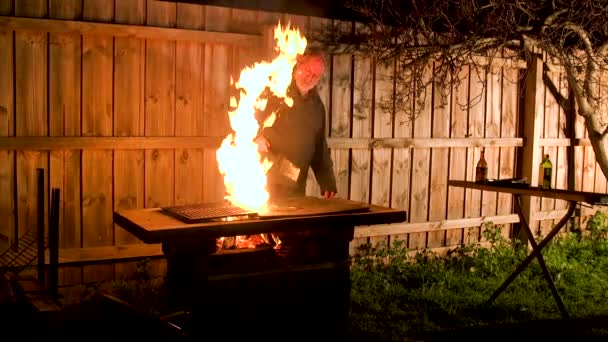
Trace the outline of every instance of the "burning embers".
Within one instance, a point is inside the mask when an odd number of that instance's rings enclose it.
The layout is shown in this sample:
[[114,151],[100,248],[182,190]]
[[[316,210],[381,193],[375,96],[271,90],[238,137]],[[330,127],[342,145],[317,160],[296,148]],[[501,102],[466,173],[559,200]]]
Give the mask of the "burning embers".
[[[292,80],[292,71],[296,63],[297,56],[303,54],[307,43],[306,39],[300,35],[299,30],[290,28],[289,24],[284,29],[279,22],[274,32],[276,43],[277,58],[270,62],[263,61],[244,68],[241,72],[239,80],[233,84],[239,90],[239,100],[232,96],[230,105],[234,110],[229,112],[230,123],[233,130],[223,141],[216,153],[219,170],[223,176],[227,195],[224,197],[234,205],[246,209],[258,212],[266,210],[269,196],[266,186],[267,182],[266,174],[272,165],[266,158],[262,159],[254,140],[258,133],[259,125],[255,117],[256,111],[265,109],[267,100],[261,96],[267,87],[276,96],[283,99],[288,106],[293,105],[293,100],[285,95]],[[273,114],[264,123],[265,127],[272,126],[274,119]]]

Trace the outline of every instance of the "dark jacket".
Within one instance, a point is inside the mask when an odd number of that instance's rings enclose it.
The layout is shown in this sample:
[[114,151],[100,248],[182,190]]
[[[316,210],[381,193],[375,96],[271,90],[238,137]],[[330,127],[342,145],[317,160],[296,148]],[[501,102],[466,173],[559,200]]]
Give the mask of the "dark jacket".
[[336,192],[336,182],[331,158],[325,135],[325,108],[316,88],[311,90],[306,96],[301,96],[299,91],[292,84],[287,93],[294,100],[293,107],[288,107],[283,101],[274,96],[269,96],[269,100],[265,111],[257,115],[258,121],[262,124],[265,118],[275,110],[277,117],[272,127],[265,128],[260,132],[268,141],[270,145],[270,152],[275,155],[287,158],[294,165],[300,169],[299,175],[295,184],[287,182],[271,169],[268,175],[268,188],[271,196],[304,196],[309,166],[313,171],[316,179],[320,186],[322,192],[327,191]]

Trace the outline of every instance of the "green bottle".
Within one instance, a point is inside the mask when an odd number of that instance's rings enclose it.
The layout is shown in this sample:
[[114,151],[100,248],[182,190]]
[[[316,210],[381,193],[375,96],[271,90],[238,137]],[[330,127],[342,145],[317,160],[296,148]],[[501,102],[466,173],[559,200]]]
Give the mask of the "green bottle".
[[552,163],[549,158],[549,154],[545,154],[540,166],[539,179],[539,187],[545,189],[551,189],[552,167]]

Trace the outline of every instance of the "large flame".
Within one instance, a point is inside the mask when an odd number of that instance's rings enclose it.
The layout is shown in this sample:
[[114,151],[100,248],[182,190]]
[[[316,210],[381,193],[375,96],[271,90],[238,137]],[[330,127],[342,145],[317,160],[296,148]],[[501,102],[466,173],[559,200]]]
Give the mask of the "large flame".
[[[225,196],[233,205],[258,212],[266,210],[269,196],[266,186],[266,173],[271,165],[265,158],[262,162],[255,141],[259,127],[254,115],[257,110],[264,110],[267,102],[261,95],[267,87],[276,96],[284,99],[285,103],[290,107],[293,103],[293,99],[287,97],[287,90],[292,80],[292,71],[296,63],[297,56],[303,54],[306,47],[307,41],[300,33],[298,29],[291,29],[289,23],[284,29],[279,22],[274,32],[278,56],[271,62],[259,62],[250,67],[246,67],[241,71],[239,79],[234,85],[240,92],[239,100],[231,96],[230,102],[231,106],[236,109],[228,113],[233,132],[225,138],[216,153],[219,170],[223,176],[227,195]],[[272,125],[273,115],[271,119],[264,123],[265,126]]]

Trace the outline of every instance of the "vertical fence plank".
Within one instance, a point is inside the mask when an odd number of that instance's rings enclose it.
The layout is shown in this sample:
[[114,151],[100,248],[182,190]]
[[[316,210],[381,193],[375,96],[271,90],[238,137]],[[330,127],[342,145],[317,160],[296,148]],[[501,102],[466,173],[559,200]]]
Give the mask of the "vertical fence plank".
[[[18,31],[15,34],[14,48],[15,82],[15,136],[46,136],[48,132],[47,82],[48,62],[48,41],[46,32]],[[18,227],[15,238],[27,231],[35,229],[36,225],[36,168],[43,168],[48,171],[48,153],[41,151],[19,151],[16,155],[16,179]],[[26,17],[44,17],[47,13],[47,4],[45,0],[16,0],[15,5],[15,15]],[[48,215],[47,200],[45,200],[45,215]],[[47,190],[45,190],[45,199],[48,198]]]
[[[560,189],[568,189],[568,149],[571,147],[564,146],[557,148],[556,166],[554,164],[555,174],[555,188]],[[566,136],[568,124],[568,114],[561,105],[559,108],[558,129],[558,138],[565,139],[570,137]],[[564,98],[568,97],[569,86],[564,74],[561,73],[558,82],[556,86]],[[567,209],[567,201],[561,200],[556,200],[555,208],[564,210]]]
[[[544,138],[558,138],[559,110],[559,105],[556,98],[547,89],[545,97],[546,105],[545,103]],[[555,187],[557,164],[557,148],[553,146],[545,146],[542,152],[542,156],[548,154],[553,165],[553,169],[551,183],[551,187]],[[540,202],[540,211],[550,211],[555,209],[555,199],[544,198]],[[553,226],[554,220],[544,220],[539,223],[539,232],[543,235],[547,234]],[[549,73],[548,76],[552,83],[557,87],[559,87],[559,73]]]
[[[504,138],[511,138],[516,137],[517,131],[518,103],[518,92],[519,70],[503,67],[502,88],[501,130],[500,136]],[[515,147],[501,147],[500,152],[498,178],[503,179],[515,177]],[[497,200],[497,215],[506,215],[513,212],[513,196],[509,194],[499,193]],[[501,229],[503,237],[510,238],[510,225],[507,225]]]
[[[175,132],[175,55],[176,41],[171,41],[148,39],[146,45],[145,106],[145,136],[173,136]],[[160,149],[145,150],[145,207],[156,207],[174,204],[174,150]],[[147,4],[147,24],[154,26],[175,27],[176,4],[155,1]]]
[[[501,81],[501,67],[491,66],[487,69],[486,84],[485,126],[484,137],[489,138],[495,138],[500,137],[501,119],[501,100],[502,96]],[[488,164],[488,178],[493,179],[498,178],[499,170],[499,149],[495,147],[485,147],[485,157]],[[482,205],[481,212],[482,216],[492,216],[496,214],[497,193],[492,191],[484,191],[482,194]]]
[[[261,62],[262,49],[259,47],[240,47],[236,46],[232,48],[232,67],[231,76],[235,81],[239,79],[240,73],[244,67],[253,65],[257,62]],[[258,23],[258,16],[256,11],[237,9],[232,9],[231,11],[230,32],[244,32],[252,34],[263,32],[263,30]]]
[[[14,66],[13,51],[14,42],[13,37],[13,30],[2,30],[0,32],[0,67],[0,136],[15,136],[14,125],[15,119],[13,70]],[[15,211],[16,207],[13,195],[15,191],[15,172],[14,168],[15,154],[13,150],[0,150],[0,193],[6,194],[0,197],[0,236],[8,242],[13,242],[15,238]],[[0,14],[7,15],[12,11],[12,1],[9,1],[0,6]]]
[[[394,89],[394,61],[380,62],[375,63],[375,74],[373,120],[373,131],[372,133],[374,138],[390,138],[393,134],[394,108],[394,101],[393,97]],[[377,148],[372,150],[371,203],[383,206],[390,206],[391,201],[390,197],[391,183],[392,150],[389,148]],[[370,244],[375,247],[384,244],[388,244],[388,237],[371,237]]]
[[[595,179],[596,171],[596,164],[595,154],[593,150],[592,146],[585,146],[583,149],[583,162],[581,166],[582,170],[582,191],[586,191],[593,192],[595,185]],[[590,217],[593,213],[596,208],[583,206],[582,205],[580,214],[581,218],[581,228],[585,229],[587,225],[588,221]],[[588,133],[585,128],[584,136],[588,139]]]
[[[469,74],[470,70],[468,66],[465,66],[456,72],[454,76],[459,80],[456,85],[452,88],[451,111],[451,121],[450,138],[463,138],[467,136],[467,113],[469,93]],[[466,179],[467,170],[470,168],[471,161],[467,160],[467,148],[455,147],[450,148],[449,173],[449,179],[462,180]],[[447,219],[452,219],[463,218],[465,206],[465,189],[460,187],[448,187]],[[453,246],[463,243],[463,235],[464,229],[451,229],[446,232],[446,246]]]
[[[326,117],[326,136],[327,136],[330,128],[329,119],[330,118],[331,102],[330,94],[331,88],[331,70],[332,56],[326,56],[326,71],[317,85],[317,89],[320,96],[325,107]],[[306,194],[310,196],[320,197],[320,188],[312,172],[309,172],[306,185]],[[326,26],[331,24],[331,20],[327,19],[312,17],[310,25],[310,31],[315,32]]]
[[[583,187],[583,176],[584,154],[584,146],[573,146],[574,152],[574,160],[573,165],[575,166],[574,175],[574,190],[578,191],[582,191]],[[571,115],[574,116],[572,121],[574,126],[573,129],[574,139],[581,139],[585,137],[586,133],[585,129],[584,118],[580,115],[578,115],[578,102],[572,101],[574,108]],[[581,219],[582,210],[580,210],[579,215],[574,217],[572,220],[573,228],[575,229],[582,228],[582,217]],[[580,203],[577,208],[581,209]]]
[[[539,138],[542,133],[543,116],[545,100],[544,84],[542,79],[543,67],[543,62],[538,56],[530,62],[525,81],[524,108],[523,107],[522,119],[524,119],[522,136],[526,140],[522,149],[522,164],[521,169],[522,177],[526,177],[532,185],[538,181],[538,169],[540,162],[540,153]],[[528,223],[532,233],[537,229],[538,223],[534,219],[534,213],[537,207],[538,198],[531,196],[522,196],[521,205],[522,214]],[[522,241],[527,243],[527,233],[519,231],[514,233],[515,237]]]
[[305,35],[309,42],[315,37],[308,36],[310,27],[310,17],[301,15],[288,14],[284,14],[283,17],[282,23],[285,25],[289,24],[293,28],[299,30],[301,34]]
[[[231,59],[230,47],[222,44],[206,44],[204,60],[204,112],[203,131],[205,136],[214,136],[225,137],[231,130],[228,117],[230,87]],[[221,200],[225,194],[223,179],[218,169],[216,157],[216,149],[205,149],[203,156],[203,200],[208,201],[214,201]],[[207,6],[205,11],[205,29],[213,31],[226,31],[230,23],[230,9],[211,6]]]
[[4,1],[0,2],[0,15],[8,15],[12,13],[13,7],[13,1],[11,0],[7,0],[9,1]]
[[[606,193],[606,189],[607,183],[606,177],[601,170],[598,163],[596,165],[595,185],[594,190],[595,192]],[[607,75],[603,74],[605,75],[600,75],[600,79],[598,89],[599,93],[601,94],[606,92],[606,85],[607,87],[606,81]],[[600,111],[605,119],[608,115],[608,102],[605,98],[604,100],[600,102]]]
[[[330,137],[337,138],[346,138],[350,137],[351,97],[352,74],[351,70],[352,66],[352,55],[344,54],[332,56],[332,73],[331,114]],[[348,198],[349,158],[349,150],[345,149],[332,149],[331,153],[337,184],[337,197],[344,198]],[[334,24],[340,30],[344,32],[350,32],[351,24],[348,22],[335,21]]]
[[[595,155],[592,146],[582,146],[581,157],[581,163],[576,163],[577,168],[581,168],[581,191],[593,191],[595,184],[594,177],[595,179],[595,167],[596,169]],[[580,229],[586,229],[590,216],[594,211],[594,207],[580,206]],[[582,136],[587,139],[590,138],[583,119],[581,123]],[[577,120],[577,125],[579,124],[579,120]],[[582,116],[578,115],[576,116],[580,117]]]
[[[82,136],[112,136],[113,116],[113,37],[91,35],[83,35],[82,41]],[[112,151],[106,150],[88,150],[82,152],[82,235],[83,247],[112,245],[114,240],[113,209]],[[83,4],[83,19],[88,21],[111,22],[114,14],[113,3],[101,0],[85,0]],[[109,265],[99,265],[83,267],[83,282],[87,283],[92,282],[107,281],[113,279],[113,267]]]
[[[71,33],[50,33],[49,41],[49,136],[81,136],[81,54],[82,48],[80,35]],[[59,236],[59,248],[74,248],[81,247],[81,207],[80,203],[81,191],[80,175],[81,171],[81,150],[51,150],[50,155],[50,163],[49,167],[50,187],[60,189]],[[70,0],[66,1],[49,1],[49,17],[58,19],[73,20],[79,18],[82,14],[81,1]],[[81,280],[82,272],[80,267],[59,268],[59,286],[65,286],[79,284]]]
[[[175,136],[203,136],[203,87],[204,47],[202,43],[190,42],[177,42],[176,51],[176,77]],[[175,149],[175,204],[190,204],[202,202],[203,175],[203,149]],[[204,11],[202,5],[186,4],[177,4],[177,26],[181,28],[200,30],[204,28]]]
[[[485,69],[478,67],[470,66],[469,99],[470,104],[468,112],[468,136],[479,138],[484,136],[484,123],[485,75]],[[468,189],[465,192],[465,217],[479,217],[481,214],[481,191]],[[475,177],[475,167],[479,159],[481,148],[467,148],[467,180],[473,181]],[[480,231],[479,227],[472,227],[464,230],[464,236],[465,242],[474,242],[479,241],[480,235]]]
[[[430,148],[415,148],[412,152],[412,179],[416,181],[411,183],[410,202],[410,212],[411,222],[424,222],[428,220],[429,202]],[[415,101],[415,105],[420,111],[418,117],[414,120],[413,127],[413,137],[418,138],[427,138],[431,137],[432,126],[431,125],[432,99],[432,85],[428,84]],[[408,249],[420,249],[426,247],[426,233],[413,233],[409,235]],[[432,64],[426,66],[423,72],[424,84],[427,84],[432,76],[433,68]]]
[[48,0],[48,5],[49,17],[54,19],[75,20],[81,18],[82,14],[82,10],[83,0]]
[[[354,58],[353,110],[352,127],[352,138],[371,138],[373,87],[372,58],[356,56]],[[370,171],[371,149],[353,149],[351,153],[350,188],[350,200],[366,203],[370,201]],[[357,254],[361,246],[367,244],[367,238],[354,238],[350,245],[350,251],[351,255]]]
[[[410,202],[412,163],[412,148],[394,148],[393,153],[392,182],[391,187],[391,207],[407,211],[408,220],[411,220],[412,213],[410,207]],[[402,108],[402,104],[395,106],[395,115],[393,133],[395,138],[409,138],[413,137],[413,121],[410,115],[411,108]],[[391,244],[398,240],[403,241],[403,247],[407,247],[408,234],[391,235]],[[399,68],[398,62],[395,68],[395,72],[408,72]],[[400,92],[403,90],[404,85],[399,85]],[[411,102],[408,106],[412,106]],[[409,85],[411,87],[413,83]]]
[[[114,136],[144,136],[145,110],[144,106],[145,74],[145,40],[131,37],[114,37],[114,123],[113,132]],[[145,206],[144,187],[144,150],[121,150],[114,150],[113,170],[114,174],[114,209],[119,210],[141,208]],[[122,24],[141,25],[145,24],[145,0],[124,0],[115,2],[115,22]],[[114,245],[141,243],[141,241],[118,225],[114,225],[115,232]],[[114,279],[126,278],[135,272],[137,268],[137,262],[117,263],[114,268]]]
[[[431,166],[429,204],[429,220],[432,221],[442,220],[446,218],[447,210],[447,185],[449,166],[449,148],[433,148],[431,151]],[[448,138],[450,129],[450,113],[451,107],[450,87],[437,81],[433,83],[432,129],[431,134],[433,138]],[[429,232],[427,246],[429,248],[441,247],[445,245],[446,231],[441,230],[436,232]]]
[[[15,15],[21,17],[43,17],[47,15],[47,0],[15,0],[14,7]],[[7,0],[3,1],[7,3]]]

